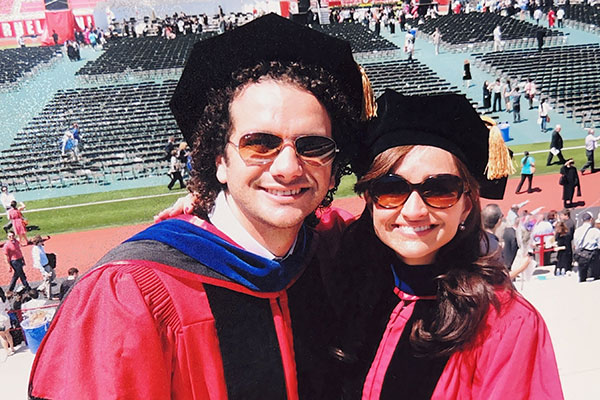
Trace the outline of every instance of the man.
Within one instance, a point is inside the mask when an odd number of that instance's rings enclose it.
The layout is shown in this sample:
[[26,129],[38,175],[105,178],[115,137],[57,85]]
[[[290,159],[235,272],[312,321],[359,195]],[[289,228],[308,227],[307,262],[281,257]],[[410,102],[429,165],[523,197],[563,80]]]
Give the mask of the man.
[[497,25],[493,31],[493,51],[499,51],[503,50],[502,37],[501,29],[500,25]]
[[15,237],[15,233],[12,230],[7,233],[7,240],[3,247],[6,262],[9,266],[9,272],[14,272],[7,290],[11,292],[14,290],[17,280],[20,280],[26,291],[31,289],[29,285],[23,268],[25,265],[24,259],[19,242]]
[[484,230],[487,236],[487,243],[483,242],[482,245],[482,254],[492,254],[497,252],[497,256],[503,263],[504,261],[500,241],[496,233],[496,231],[500,226],[502,222],[503,214],[498,204],[491,203],[487,205],[482,209],[481,214],[482,222]]
[[519,249],[516,232],[518,228],[519,224],[519,220],[516,218],[507,218],[507,225],[504,230],[502,237],[503,246],[503,258],[508,269],[511,270],[513,263]]
[[594,133],[594,129],[587,129],[587,134],[585,138],[585,149],[586,153],[587,161],[582,167],[580,171],[583,174],[585,170],[589,167],[592,174],[595,172],[594,155],[594,151],[597,146],[597,141],[600,140],[600,136],[595,138]]
[[196,196],[195,215],[164,221],[131,238],[103,258],[96,268],[81,278],[65,298],[36,357],[31,373],[30,396],[43,398],[97,398],[308,399],[333,398],[329,349],[331,336],[331,311],[324,301],[325,289],[320,278],[328,252],[313,230],[316,207],[329,201],[347,162],[363,104],[363,81],[348,43],[295,24],[272,13],[222,35],[195,43],[170,105],[182,133],[193,149],[195,174],[190,183]]
[[62,301],[68,292],[75,283],[76,282],[78,277],[79,272],[80,271],[76,268],[73,267],[68,270],[68,274],[67,279],[66,279],[60,284],[59,299]]
[[543,47],[544,43],[544,39],[546,34],[545,30],[543,28],[539,28],[536,32],[536,37],[538,45],[538,51],[541,51]]
[[75,160],[79,160],[79,148],[81,137],[81,135],[79,127],[77,123],[73,123],[71,131],[72,136],[73,140],[73,151],[75,156]]
[[552,132],[552,136],[550,146],[550,151],[548,155],[547,162],[547,166],[553,165],[552,160],[554,156],[558,156],[559,161],[555,164],[564,165],[566,161],[562,154],[561,150],[563,147],[563,140],[560,134],[561,130],[561,125],[557,124]]
[[598,261],[598,254],[600,247],[600,229],[595,228],[592,224],[593,216],[589,212],[585,212],[582,217],[582,225],[576,229],[573,240],[575,249],[574,259],[578,262],[579,282],[585,282],[588,277],[588,270],[595,281],[600,278],[600,271],[594,266]]

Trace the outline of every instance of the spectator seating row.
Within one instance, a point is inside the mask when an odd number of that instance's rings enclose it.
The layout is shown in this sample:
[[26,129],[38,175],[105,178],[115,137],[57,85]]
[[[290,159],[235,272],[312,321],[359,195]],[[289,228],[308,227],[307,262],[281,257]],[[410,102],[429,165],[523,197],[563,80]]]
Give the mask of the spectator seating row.
[[533,47],[536,43],[535,39],[537,31],[541,29],[545,34],[547,44],[558,44],[564,42],[564,34],[558,30],[553,30],[524,21],[492,13],[473,13],[464,14],[452,14],[426,20],[424,24],[418,26],[419,31],[430,36],[438,27],[441,34],[442,45],[452,51],[462,51],[490,47],[493,42],[493,30],[500,24],[502,35],[502,39],[507,47]]
[[[9,183],[19,190],[24,190],[63,186],[87,182],[105,183],[111,180],[135,178],[152,174],[166,174],[164,147],[169,136],[181,137],[178,127],[170,112],[168,104],[177,82],[170,80],[160,83],[148,82],[73,89],[59,91],[45,107],[15,138],[8,149],[2,151],[0,161],[0,181]],[[81,157],[79,163],[71,163],[61,156],[61,142],[64,132],[74,122],[78,122],[82,135],[82,146]]]
[[600,34],[600,9],[598,5],[592,6],[585,4],[573,4],[567,5],[560,6],[565,10],[565,25],[578,29],[589,30]]
[[400,49],[396,45],[372,31],[363,24],[348,22],[347,23],[326,25],[315,25],[314,28],[331,36],[350,42],[353,53],[378,52],[392,51]]
[[0,50],[0,88],[9,88],[25,77],[33,74],[41,67],[53,61],[61,53],[59,47],[35,47],[13,48]]
[[181,35],[174,39],[168,40],[163,37],[144,37],[132,38],[128,37],[111,39],[106,45],[104,53],[94,61],[87,62],[75,75],[83,75],[122,74],[130,72],[178,69],[183,67],[194,44],[199,41],[215,35],[215,32],[203,32],[195,35]]
[[541,95],[548,97],[549,101],[558,112],[565,112],[568,117],[574,117],[578,123],[589,123],[595,127],[600,127],[600,63],[600,44],[583,44],[581,45],[561,46],[546,48],[539,52],[535,50],[517,50],[474,55],[477,64],[497,75],[524,81],[530,78],[536,83]]
[[416,60],[412,61],[406,60],[392,60],[373,63],[364,63],[363,66],[366,70],[373,87],[376,96],[381,95],[387,87],[407,95],[427,94],[450,93],[458,93],[460,90],[443,79],[437,76],[435,72],[425,65]]

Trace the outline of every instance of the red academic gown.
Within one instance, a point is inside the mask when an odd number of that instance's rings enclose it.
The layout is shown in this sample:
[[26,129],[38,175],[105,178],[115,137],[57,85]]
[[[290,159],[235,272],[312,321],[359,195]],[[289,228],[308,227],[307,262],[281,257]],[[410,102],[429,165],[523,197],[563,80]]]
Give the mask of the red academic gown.
[[436,277],[442,273],[449,262],[432,265],[410,266],[402,264],[391,249],[383,245],[375,235],[370,217],[366,214],[346,230],[338,256],[338,262],[332,274],[336,283],[335,290],[330,291],[339,320],[337,355],[340,359],[339,368],[342,372],[344,399],[384,400],[403,398],[414,400],[425,399],[451,400],[456,399],[563,399],[562,391],[553,349],[546,325],[536,309],[517,293],[504,289],[497,289],[496,294],[500,304],[499,313],[494,306],[490,307],[473,340],[464,349],[447,356],[425,357],[410,340],[413,324],[422,321],[427,327],[438,313],[436,298],[437,288]]
[[[301,256],[311,262],[301,267],[281,290],[266,291],[249,289],[250,284],[238,284],[232,274],[212,269],[188,254],[167,244],[146,238],[122,244],[110,253],[75,285],[60,307],[36,355],[30,378],[30,395],[35,398],[58,399],[304,399],[329,398],[327,342],[330,334],[328,308],[322,303],[321,264],[315,253],[316,238],[312,236],[311,249],[304,249]],[[211,232],[198,239],[193,231],[170,235],[194,243],[215,237],[229,240],[212,225],[201,221],[202,228]],[[257,256],[232,249],[233,254],[215,252],[215,263]],[[252,272],[259,275],[272,264],[266,263]],[[336,226],[335,221],[330,221],[329,227]]]
[[[454,353],[447,362],[437,382],[431,398],[443,400],[456,399],[559,399],[563,398],[555,357],[547,328],[541,316],[529,303],[518,294],[513,298],[506,292],[496,292],[503,306],[499,314],[494,307],[490,306],[485,322],[473,342],[467,349]],[[385,333],[380,343],[374,360],[366,379],[362,399],[379,399],[381,394],[388,368],[399,340],[417,302],[431,300],[420,300],[397,290],[398,304],[390,316]]]

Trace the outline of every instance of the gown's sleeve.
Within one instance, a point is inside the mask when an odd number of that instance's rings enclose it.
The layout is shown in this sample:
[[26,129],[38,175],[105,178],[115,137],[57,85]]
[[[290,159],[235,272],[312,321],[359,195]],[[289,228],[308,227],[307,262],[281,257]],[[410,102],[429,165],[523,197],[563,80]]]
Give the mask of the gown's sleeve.
[[174,342],[158,329],[138,286],[131,275],[114,268],[99,268],[84,276],[69,293],[60,307],[36,355],[30,376],[29,393],[34,398],[55,399],[170,399],[170,379]]
[[434,399],[519,399],[542,400],[563,399],[563,395],[554,352],[548,330],[541,316],[532,306],[518,295],[500,316],[489,317],[487,323],[472,348],[454,354],[449,361],[434,392]]

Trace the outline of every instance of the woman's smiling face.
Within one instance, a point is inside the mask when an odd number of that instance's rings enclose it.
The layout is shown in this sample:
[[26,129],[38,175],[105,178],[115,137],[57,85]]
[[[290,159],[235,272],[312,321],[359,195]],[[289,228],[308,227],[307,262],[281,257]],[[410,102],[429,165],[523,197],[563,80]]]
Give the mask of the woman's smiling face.
[[[456,234],[460,223],[465,221],[471,209],[471,203],[467,196],[462,195],[458,202],[450,208],[442,209],[434,208],[427,205],[416,191],[412,191],[408,198],[403,206],[393,209],[383,208],[370,201],[367,192],[367,199],[370,203],[375,233],[384,244],[393,249],[402,261],[409,265],[420,265],[432,263],[439,249],[451,241]],[[414,184],[421,183],[431,175],[448,174],[460,176],[458,169],[450,153],[437,147],[425,146],[415,146],[404,158],[397,162],[389,172],[400,176]]]

